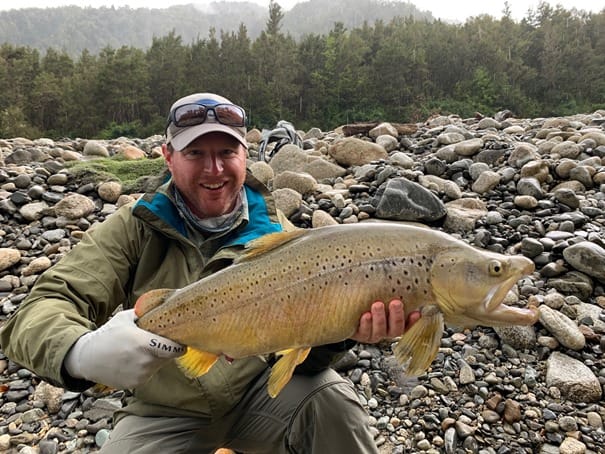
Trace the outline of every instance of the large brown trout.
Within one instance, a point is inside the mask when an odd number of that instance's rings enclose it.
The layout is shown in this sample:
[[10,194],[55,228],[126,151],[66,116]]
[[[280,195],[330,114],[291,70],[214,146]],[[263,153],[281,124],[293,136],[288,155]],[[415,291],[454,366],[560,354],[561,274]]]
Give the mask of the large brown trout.
[[270,234],[251,242],[243,256],[231,266],[178,290],[157,289],[142,295],[135,305],[138,326],[187,346],[187,353],[177,360],[189,376],[199,376],[207,372],[221,354],[234,359],[277,352],[281,356],[272,369],[268,386],[270,396],[276,396],[290,379],[295,367],[305,359],[311,347],[341,341],[353,335],[361,317],[375,301],[403,300],[407,314],[418,309],[423,315],[399,340],[392,350],[409,375],[418,375],[428,368],[438,351],[445,323],[460,327],[534,324],[538,318],[538,309],[507,306],[501,302],[517,281],[534,270],[534,262],[522,256],[509,256],[475,248],[443,232],[412,225],[392,223],[362,223]]

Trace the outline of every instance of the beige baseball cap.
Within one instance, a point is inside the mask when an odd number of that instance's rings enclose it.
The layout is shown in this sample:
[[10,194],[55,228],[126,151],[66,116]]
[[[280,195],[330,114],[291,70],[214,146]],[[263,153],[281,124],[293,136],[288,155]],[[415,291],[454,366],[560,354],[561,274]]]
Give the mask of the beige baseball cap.
[[[200,136],[213,132],[223,132],[237,139],[244,147],[249,148],[246,140],[245,113],[244,109],[234,104],[228,99],[218,95],[210,93],[195,93],[179,99],[171,106],[166,133],[166,142],[172,145],[175,150],[179,151],[183,149]],[[180,107],[188,105],[195,107],[196,104],[210,107],[203,122],[189,126],[185,126],[179,127],[174,124],[174,114]],[[217,117],[217,113],[211,108],[219,104],[225,104],[234,106],[234,109],[227,109],[228,113],[240,115],[240,110],[244,126],[231,126],[221,123]]]

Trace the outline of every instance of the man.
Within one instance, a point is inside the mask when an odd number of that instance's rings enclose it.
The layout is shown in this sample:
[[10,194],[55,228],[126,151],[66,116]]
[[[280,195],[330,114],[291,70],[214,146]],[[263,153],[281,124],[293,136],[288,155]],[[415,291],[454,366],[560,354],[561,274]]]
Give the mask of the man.
[[[365,414],[352,387],[328,366],[352,344],[348,342],[314,348],[282,392],[272,400],[265,389],[270,365],[266,358],[252,357],[231,362],[222,357],[206,374],[196,379],[187,378],[172,360],[184,352],[181,345],[136,327],[133,306],[139,296],[154,288],[180,288],[232,263],[249,240],[293,226],[277,211],[267,189],[249,174],[246,168],[245,111],[221,96],[202,92],[177,100],[170,110],[163,153],[172,178],[159,189],[122,208],[88,233],[68,255],[40,277],[27,299],[2,330],[0,341],[5,354],[51,383],[73,390],[83,390],[95,383],[133,391],[124,408],[115,415],[115,427],[102,453],[210,453],[222,446],[241,452],[359,453],[376,452]],[[353,341],[371,343],[403,334],[406,322],[402,302],[393,300],[386,311],[382,302],[373,303],[371,311],[363,315]],[[413,322],[419,314],[412,314],[407,322]]]

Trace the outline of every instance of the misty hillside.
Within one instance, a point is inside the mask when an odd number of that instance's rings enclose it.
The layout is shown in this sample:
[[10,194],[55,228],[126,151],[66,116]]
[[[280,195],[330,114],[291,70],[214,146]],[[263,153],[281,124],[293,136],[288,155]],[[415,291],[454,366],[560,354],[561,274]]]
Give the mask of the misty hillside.
[[[51,8],[30,8],[0,12],[0,42],[43,50],[49,47],[65,51],[72,55],[78,55],[85,49],[94,53],[107,46],[117,48],[125,45],[144,49],[150,47],[153,37],[163,37],[173,30],[182,37],[183,44],[208,37],[211,27],[218,31],[236,31],[242,23],[246,26],[249,36],[254,39],[265,27],[268,17],[268,8],[247,1],[235,2],[218,1],[200,5],[190,4],[159,9],[119,7],[85,8],[74,6]],[[433,20],[431,13],[422,11],[411,3],[380,0],[310,0],[298,4],[289,11],[284,11],[282,31],[296,38],[308,34],[325,34],[339,21],[347,28],[359,27],[366,21],[371,25],[377,20],[388,22],[395,17],[412,17],[418,20]]]

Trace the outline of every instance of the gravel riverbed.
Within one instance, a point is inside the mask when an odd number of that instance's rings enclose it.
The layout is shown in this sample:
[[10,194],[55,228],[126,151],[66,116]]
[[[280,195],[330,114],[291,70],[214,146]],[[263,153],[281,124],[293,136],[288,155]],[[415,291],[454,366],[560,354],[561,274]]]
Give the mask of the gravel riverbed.
[[[536,272],[520,281],[507,297],[508,304],[540,304],[540,321],[531,327],[446,329],[438,356],[425,374],[411,379],[394,360],[389,344],[356,346],[337,365],[339,372],[351,380],[368,409],[377,444],[383,453],[605,453],[605,440],[603,391],[605,380],[605,111],[554,118],[518,119],[505,110],[491,117],[434,116],[419,124],[351,124],[326,133],[316,128],[300,132],[304,146],[285,145],[269,162],[255,162],[261,131],[249,131],[251,171],[272,189],[277,204],[295,224],[305,228],[337,223],[367,222],[374,219],[419,222],[449,233],[479,247],[507,254],[521,254],[534,260]],[[116,181],[91,181],[70,171],[70,163],[120,155],[126,160],[160,159],[161,135],[142,139],[89,140],[81,139],[0,139],[0,325],[17,309],[40,274],[77,244],[84,232],[136,197]],[[121,407],[125,390],[96,395],[92,390],[77,394],[52,386],[0,354],[0,452],[27,454],[82,453],[96,452],[110,434],[112,412]],[[145,184],[151,188],[156,180],[150,177]]]

